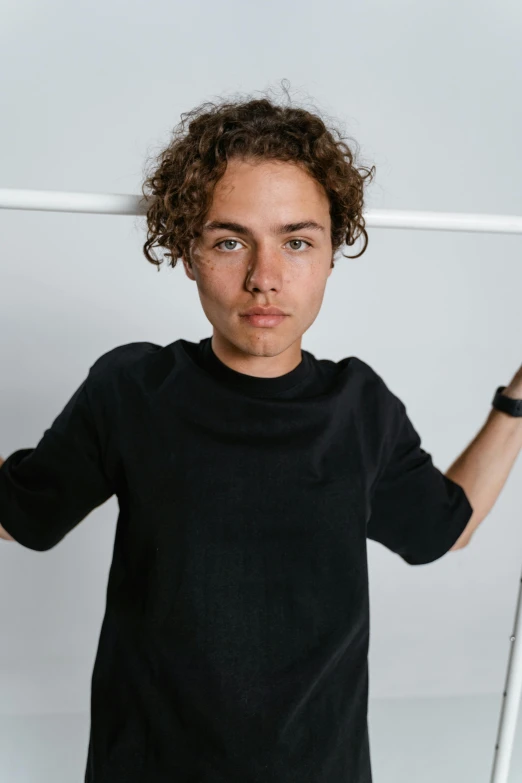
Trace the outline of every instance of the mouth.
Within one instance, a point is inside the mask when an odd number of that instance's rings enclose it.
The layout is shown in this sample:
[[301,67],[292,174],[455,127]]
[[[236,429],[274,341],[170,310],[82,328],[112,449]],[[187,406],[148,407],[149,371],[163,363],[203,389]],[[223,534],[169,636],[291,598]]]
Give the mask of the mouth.
[[267,315],[253,314],[251,315],[244,315],[240,317],[249,325],[255,327],[274,327],[284,321],[288,316],[284,315],[270,314]]

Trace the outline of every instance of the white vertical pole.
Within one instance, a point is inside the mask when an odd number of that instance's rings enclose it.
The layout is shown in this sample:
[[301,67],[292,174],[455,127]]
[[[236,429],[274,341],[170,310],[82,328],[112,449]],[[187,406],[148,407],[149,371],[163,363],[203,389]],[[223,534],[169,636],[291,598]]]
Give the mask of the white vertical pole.
[[[511,646],[497,738],[491,779],[490,783],[508,783],[509,769],[517,723],[517,719],[522,693],[522,578],[521,576],[513,632],[510,638]],[[521,627],[521,634],[516,633]]]

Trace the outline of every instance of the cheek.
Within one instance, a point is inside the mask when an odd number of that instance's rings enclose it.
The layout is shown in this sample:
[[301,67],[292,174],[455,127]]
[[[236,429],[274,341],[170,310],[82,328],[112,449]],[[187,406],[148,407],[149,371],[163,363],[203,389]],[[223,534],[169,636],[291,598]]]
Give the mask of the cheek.
[[299,290],[302,296],[313,300],[318,298],[322,295],[326,282],[325,276],[322,268],[318,266],[311,266],[306,272],[306,274],[297,275],[293,281],[295,288]]
[[202,294],[207,298],[216,301],[221,301],[231,297],[235,289],[235,285],[234,278],[230,272],[226,273],[221,270],[216,271],[216,264],[209,262],[204,268],[200,270],[199,281],[199,287]]

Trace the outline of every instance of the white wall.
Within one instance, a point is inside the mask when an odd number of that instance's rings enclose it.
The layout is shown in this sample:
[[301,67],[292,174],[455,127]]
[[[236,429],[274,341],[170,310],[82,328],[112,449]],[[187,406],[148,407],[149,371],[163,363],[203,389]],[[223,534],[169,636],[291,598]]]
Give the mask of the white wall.
[[[522,7],[512,0],[495,3],[335,2],[198,2],[77,2],[5,0],[0,9],[0,187],[139,194],[145,158],[166,143],[182,112],[216,96],[263,90],[288,77],[297,101],[310,99],[342,122],[361,145],[361,162],[377,165],[366,207],[522,214],[522,112],[520,100]],[[321,312],[302,343],[320,359],[356,355],[371,364],[404,403],[437,467],[445,471],[485,422],[496,386],[507,384],[521,362],[521,236],[371,229],[368,251],[358,260],[340,259],[329,282]],[[141,253],[145,224],[141,218],[0,210],[1,258],[0,295],[0,455],[35,445],[100,355],[118,344],[141,340],[166,344],[179,337],[197,341],[211,332],[193,284],[179,268],[162,267],[160,275]],[[522,522],[521,495],[522,464],[518,460],[497,503],[468,548],[426,566],[411,567],[380,545],[369,541],[371,601],[370,692],[372,699],[502,693],[521,567]],[[1,714],[87,711],[89,683],[101,623],[117,513],[115,497],[94,512],[52,550],[39,554],[14,543],[0,542],[0,710]]]

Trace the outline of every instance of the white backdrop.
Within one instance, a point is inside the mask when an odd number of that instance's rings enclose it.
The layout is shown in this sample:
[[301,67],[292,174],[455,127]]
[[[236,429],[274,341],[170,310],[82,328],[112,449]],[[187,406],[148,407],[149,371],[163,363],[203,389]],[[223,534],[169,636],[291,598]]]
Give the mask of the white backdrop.
[[[4,1],[0,10],[0,187],[139,194],[145,158],[167,143],[180,114],[207,99],[275,87],[286,77],[297,102],[309,100],[342,122],[361,147],[360,162],[378,169],[367,196],[367,208],[522,214],[522,111],[520,102],[522,7],[513,1],[422,4],[411,2],[266,2],[255,6],[234,0],[219,3],[111,0],[101,3]],[[496,386],[507,384],[522,361],[522,237],[369,228],[369,247],[361,259],[340,259],[329,280],[321,313],[303,340],[303,347],[323,359],[356,355],[370,364],[402,400],[435,464],[444,472],[484,424]],[[144,218],[0,210],[0,456],[36,444],[100,355],[119,344],[144,340],[164,345],[180,337],[196,341],[212,333],[191,280],[164,264],[160,273],[143,257]],[[370,698],[502,694],[522,558],[522,464],[518,460],[496,505],[465,550],[450,553],[433,564],[412,567],[374,541],[368,543],[371,599]],[[0,714],[88,711],[91,673],[103,614],[118,508],[113,497],[47,553],[33,552],[16,543],[0,541]]]

